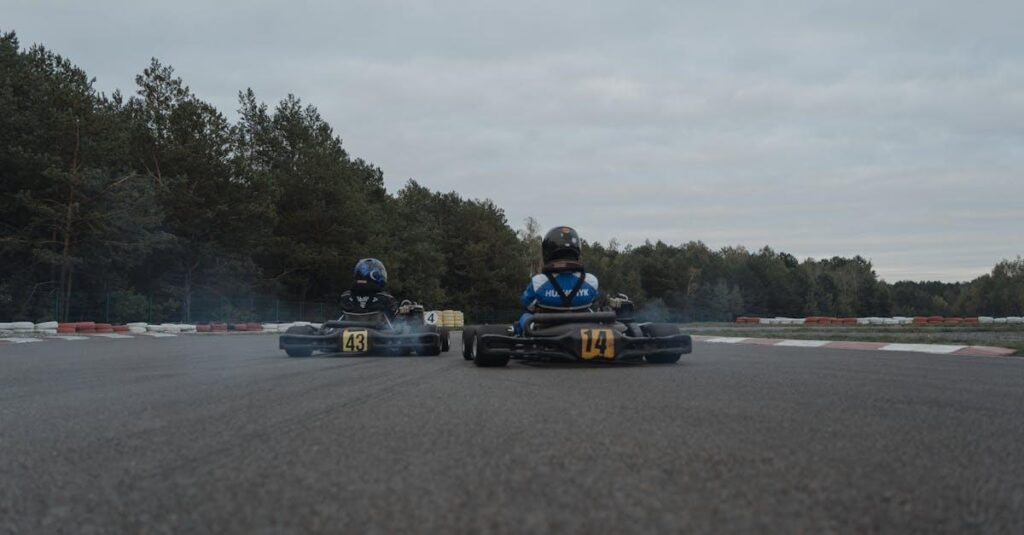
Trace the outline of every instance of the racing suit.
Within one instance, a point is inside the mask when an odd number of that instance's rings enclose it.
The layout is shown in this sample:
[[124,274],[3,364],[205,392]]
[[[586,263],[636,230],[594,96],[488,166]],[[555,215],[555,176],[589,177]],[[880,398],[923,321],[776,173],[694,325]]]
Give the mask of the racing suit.
[[520,334],[524,332],[526,326],[532,318],[534,312],[577,311],[591,307],[598,297],[598,280],[595,275],[578,270],[556,272],[546,271],[534,276],[520,298],[526,310],[516,325],[516,332]]
[[346,313],[362,314],[374,312],[383,312],[390,320],[396,316],[399,305],[397,299],[378,286],[371,284],[358,284],[341,294],[341,310]]

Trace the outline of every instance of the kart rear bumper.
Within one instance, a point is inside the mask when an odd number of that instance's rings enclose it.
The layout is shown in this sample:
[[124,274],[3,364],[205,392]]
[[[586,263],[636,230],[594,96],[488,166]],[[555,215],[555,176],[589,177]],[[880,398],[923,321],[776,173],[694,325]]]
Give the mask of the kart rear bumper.
[[587,362],[618,362],[639,361],[648,355],[654,356],[688,354],[692,352],[692,338],[683,334],[659,337],[633,337],[616,333],[615,340],[616,351],[614,357],[585,359],[580,356],[581,340],[578,333],[571,332],[560,336],[540,337],[521,337],[492,334],[485,334],[480,337],[478,351],[482,354],[498,356],[507,356],[514,359],[552,361]]
[[[431,348],[440,344],[440,333],[430,332],[399,334],[393,334],[370,330],[368,334],[367,350],[352,354],[363,354],[392,349],[409,349],[414,350]],[[291,349],[295,350],[310,349],[317,351],[337,353],[341,352],[341,331],[337,332],[307,335],[303,334],[282,334],[279,338],[279,349],[287,350]]]

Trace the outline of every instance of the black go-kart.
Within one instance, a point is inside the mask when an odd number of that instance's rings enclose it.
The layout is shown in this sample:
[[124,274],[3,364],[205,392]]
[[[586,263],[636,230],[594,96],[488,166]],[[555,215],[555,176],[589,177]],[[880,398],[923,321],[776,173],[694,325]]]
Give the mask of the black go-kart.
[[515,334],[513,327],[502,325],[485,325],[466,327],[463,332],[463,357],[481,367],[505,367],[510,359],[548,362],[640,363],[665,364],[677,363],[683,354],[692,353],[692,338],[688,335],[682,334],[677,324],[638,322],[633,320],[633,305],[624,297],[613,299],[612,308],[598,311],[562,312],[541,312],[534,314],[522,333]]
[[428,356],[435,356],[449,350],[449,334],[447,329],[424,322],[424,306],[405,301],[400,305],[398,315],[392,320],[382,312],[356,313],[345,313],[339,319],[324,322],[319,329],[312,326],[292,326],[279,337],[279,346],[291,357],[308,357],[315,351],[336,354],[395,356],[412,354]]

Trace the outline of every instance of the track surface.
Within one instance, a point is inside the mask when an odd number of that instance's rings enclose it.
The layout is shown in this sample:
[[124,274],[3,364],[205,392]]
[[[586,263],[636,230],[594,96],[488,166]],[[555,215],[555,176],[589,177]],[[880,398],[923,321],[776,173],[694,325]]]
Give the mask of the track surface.
[[44,343],[0,346],[0,532],[78,533],[483,532],[874,532],[1024,532],[1024,360],[700,344],[680,365],[607,368],[510,365],[507,369],[479,369],[461,359],[458,337],[444,357],[285,359],[272,334]]

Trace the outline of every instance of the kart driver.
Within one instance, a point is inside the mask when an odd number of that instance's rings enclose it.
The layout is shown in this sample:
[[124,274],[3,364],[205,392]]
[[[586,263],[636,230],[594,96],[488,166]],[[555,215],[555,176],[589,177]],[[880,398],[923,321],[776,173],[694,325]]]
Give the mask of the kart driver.
[[527,311],[523,314],[516,326],[517,333],[522,333],[535,312],[581,311],[590,308],[598,297],[598,279],[592,274],[586,273],[581,262],[581,241],[576,231],[572,227],[554,227],[546,233],[542,243],[542,255],[544,264],[541,272],[533,277],[523,294],[521,299]]
[[363,314],[377,312],[383,312],[389,319],[393,319],[397,314],[399,305],[396,299],[385,291],[387,280],[387,272],[383,262],[374,258],[366,258],[358,261],[354,269],[354,282],[351,288],[341,295],[341,307],[344,313]]

